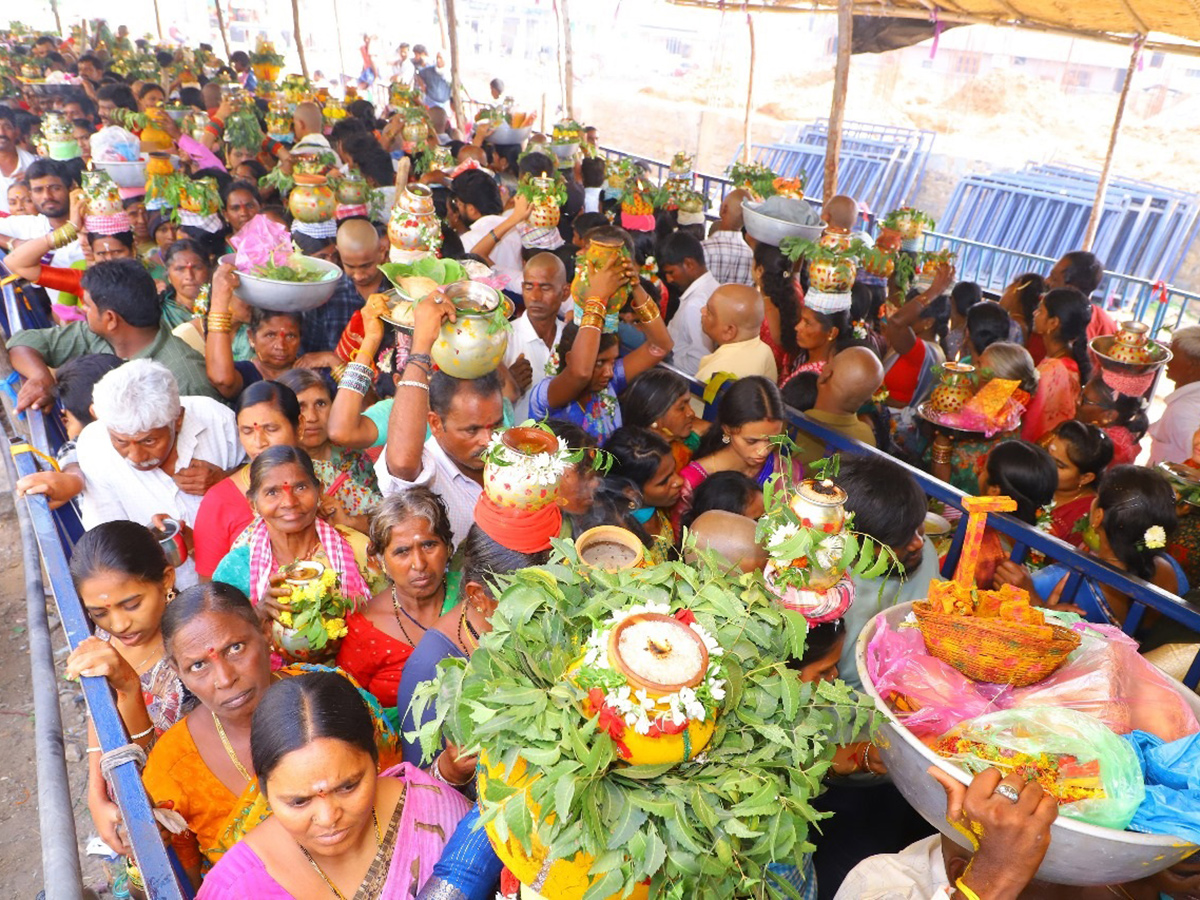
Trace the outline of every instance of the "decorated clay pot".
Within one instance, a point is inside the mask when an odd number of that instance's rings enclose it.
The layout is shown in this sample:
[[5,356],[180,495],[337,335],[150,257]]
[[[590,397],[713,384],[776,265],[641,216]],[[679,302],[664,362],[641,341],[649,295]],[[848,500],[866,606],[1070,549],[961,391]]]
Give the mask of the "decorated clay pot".
[[830,479],[819,480],[807,479],[797,484],[790,507],[800,521],[801,526],[807,528],[816,528],[830,534],[839,532],[843,529],[846,517],[844,505],[847,498],[847,494]]
[[446,286],[443,294],[456,306],[456,321],[444,323],[431,350],[432,361],[445,373],[457,378],[471,379],[480,377],[498,368],[507,348],[509,329],[499,293],[493,288],[478,282],[462,281]]
[[899,250],[903,241],[903,237],[900,232],[890,228],[882,227],[875,241],[875,247],[880,250],[887,252],[893,252]]
[[352,172],[350,176],[345,177],[340,181],[336,193],[338,204],[349,206],[365,205],[369,197],[370,189],[365,180],[356,172]]
[[278,65],[270,63],[256,63],[251,66],[259,83],[267,82],[275,82],[282,67]]
[[857,267],[854,261],[850,259],[838,260],[815,260],[808,263],[809,279],[811,289],[827,293],[845,293],[850,291],[855,279]]
[[[597,240],[591,240],[577,265],[571,289],[574,300],[574,322],[581,323],[584,313],[584,303],[589,295],[591,277],[618,256],[629,257],[627,249],[623,241],[610,242]],[[617,326],[617,314],[627,301],[632,291],[631,287],[623,286],[609,299],[604,330],[615,331]]]
[[115,215],[123,211],[123,205],[118,188],[105,171],[84,171],[83,176],[83,188],[87,203],[87,211],[89,215],[99,215],[110,216]]
[[932,391],[929,402],[931,411],[939,415],[947,415],[958,411],[973,397],[974,391],[970,376],[975,372],[975,367],[966,363],[948,362],[943,365],[941,381]]
[[849,229],[831,225],[827,225],[819,241],[820,246],[836,250],[843,250],[849,247],[852,239],[851,233]]
[[422,119],[410,119],[404,123],[401,129],[401,134],[404,142],[414,144],[424,140],[428,133],[428,124]]
[[1141,322],[1131,321],[1122,324],[1107,353],[1108,357],[1117,362],[1142,365],[1153,361],[1153,351],[1148,338],[1149,326]]
[[560,220],[560,208],[552,203],[547,205],[539,205],[531,207],[528,223],[535,228],[545,228],[556,227]]
[[169,153],[158,151],[149,154],[146,164],[146,170],[147,176],[162,175],[170,175],[174,170]]
[[283,655],[293,662],[319,664],[328,663],[336,658],[342,639],[328,640],[326,644],[318,650],[312,649],[306,637],[295,629],[286,627],[277,621],[272,621],[272,643]]
[[52,111],[44,114],[41,124],[42,133],[48,141],[67,141],[72,139],[74,130],[64,114]]
[[415,214],[406,212],[397,205],[393,209],[388,226],[389,240],[393,248],[400,251],[431,253],[440,248],[442,239],[441,225],[435,214]]
[[398,192],[395,201],[395,206],[405,212],[416,215],[429,215],[435,213],[432,191],[428,186],[421,184],[407,184],[402,190]]
[[484,492],[498,507],[531,512],[538,510],[556,501],[559,491],[557,477],[545,484],[544,476],[540,477],[538,457],[559,453],[559,440],[552,434],[535,427],[512,427],[499,436],[502,447],[499,460],[488,459],[484,467]]
[[327,180],[324,176],[296,174],[295,178],[296,184],[288,198],[288,207],[294,217],[302,223],[316,223],[330,220],[334,217],[336,206],[336,198],[333,191],[327,186]]
[[918,240],[924,233],[925,226],[924,222],[910,215],[908,211],[902,210],[896,220],[896,230],[900,235],[903,240]]

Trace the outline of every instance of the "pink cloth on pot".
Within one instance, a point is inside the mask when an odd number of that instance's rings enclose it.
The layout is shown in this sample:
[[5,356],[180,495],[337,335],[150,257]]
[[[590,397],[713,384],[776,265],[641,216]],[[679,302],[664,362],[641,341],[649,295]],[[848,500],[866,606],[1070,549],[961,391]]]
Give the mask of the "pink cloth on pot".
[[230,241],[235,250],[234,267],[239,271],[250,272],[271,262],[279,266],[285,266],[293,253],[291,234],[286,227],[264,215],[260,214],[253,217]]

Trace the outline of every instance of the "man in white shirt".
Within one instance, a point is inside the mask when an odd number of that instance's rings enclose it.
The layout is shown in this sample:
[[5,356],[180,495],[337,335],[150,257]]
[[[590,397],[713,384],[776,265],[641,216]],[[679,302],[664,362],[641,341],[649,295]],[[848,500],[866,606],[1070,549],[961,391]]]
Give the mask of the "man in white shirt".
[[[456,379],[440,371],[430,377],[430,351],[450,308],[443,298],[431,295],[418,303],[414,312],[413,340],[407,362],[396,386],[396,393],[388,423],[388,439],[374,467],[382,494],[396,493],[421,484],[440,496],[446,505],[456,546],[465,538],[474,520],[474,507],[482,492],[483,454],[504,418],[500,379],[494,372],[474,380]],[[425,438],[427,424],[432,434]]]
[[[502,214],[504,208],[498,185],[493,177],[480,169],[467,169],[452,180],[450,204],[459,221],[467,229],[459,235],[465,251],[471,252],[479,241],[507,220]],[[506,275],[509,284],[514,286],[520,283],[523,271],[521,238],[513,227],[503,235],[491,234],[494,244],[493,248],[487,255],[497,273]]]
[[743,232],[742,202],[750,195],[745,190],[737,189],[728,193],[720,205],[719,216],[703,246],[708,267],[719,283],[753,285],[753,253],[746,241]]
[[514,321],[503,362],[523,393],[514,406],[514,421],[519,422],[528,418],[530,391],[542,380],[557,374],[557,365],[550,364],[566,323],[558,318],[558,311],[570,294],[565,267],[559,256],[549,252],[542,252],[531,258],[525,265],[521,285],[525,314]]
[[698,240],[684,232],[676,232],[665,239],[659,247],[660,272],[666,282],[682,291],[679,306],[669,324],[668,331],[674,342],[672,365],[690,375],[696,373],[700,366],[701,359],[716,349],[702,329],[701,315],[710,297],[720,284],[707,270],[703,248]]
[[0,212],[10,212],[8,201],[8,190],[11,185],[22,178],[25,170],[37,159],[35,155],[17,146],[18,133],[13,120],[13,110],[7,107],[0,107]]
[[412,88],[415,72],[415,67],[413,62],[409,57],[410,44],[402,42],[397,48],[397,59],[393,65],[394,69],[393,82],[401,84],[407,88]]
[[[109,372],[94,386],[93,408],[97,420],[84,428],[77,441],[78,460],[85,482],[81,503],[83,525],[89,529],[104,522],[125,519],[150,526],[156,517],[165,516],[191,527],[205,492],[245,459],[238,437],[235,416],[227,406],[207,397],[180,397],[175,378],[166,366],[148,359],[134,359]],[[196,582],[195,568],[190,558],[176,574],[180,589]]]
[[[73,181],[64,166],[58,161],[37,157],[25,171],[25,178],[29,181],[31,198],[38,214],[30,216],[13,216],[0,219],[0,249],[10,250],[22,241],[43,236],[67,223],[69,216],[69,191]],[[55,250],[51,258],[51,266],[66,267],[84,258],[77,238],[70,243]]]
[[1189,326],[1176,330],[1172,336],[1170,348],[1173,355],[1166,367],[1166,376],[1174,382],[1175,390],[1165,398],[1166,407],[1160,418],[1148,429],[1151,440],[1149,464],[1156,465],[1161,462],[1182,463],[1193,456],[1193,436],[1200,427],[1200,326]]

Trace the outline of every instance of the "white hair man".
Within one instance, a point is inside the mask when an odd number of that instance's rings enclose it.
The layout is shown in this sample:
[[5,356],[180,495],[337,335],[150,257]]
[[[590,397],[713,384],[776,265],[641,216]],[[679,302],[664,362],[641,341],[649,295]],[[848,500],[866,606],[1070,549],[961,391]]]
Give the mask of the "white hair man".
[[[84,428],[77,441],[78,456],[85,483],[80,503],[84,527],[90,528],[107,521],[126,519],[150,526],[157,517],[167,516],[185,525],[185,539],[190,541],[190,530],[204,493],[243,460],[244,452],[238,440],[235,417],[225,405],[206,397],[180,397],[176,379],[165,365],[146,359],[135,359],[106,374],[94,387],[92,407],[96,420]],[[189,559],[176,575],[180,588],[195,582],[194,566]]]
[[1175,390],[1165,398],[1166,406],[1160,418],[1148,429],[1151,440],[1149,464],[1155,465],[1161,462],[1183,463],[1195,455],[1194,436],[1200,428],[1200,326],[1189,326],[1176,330],[1171,336],[1170,348],[1173,356],[1166,366],[1166,376],[1174,382]]

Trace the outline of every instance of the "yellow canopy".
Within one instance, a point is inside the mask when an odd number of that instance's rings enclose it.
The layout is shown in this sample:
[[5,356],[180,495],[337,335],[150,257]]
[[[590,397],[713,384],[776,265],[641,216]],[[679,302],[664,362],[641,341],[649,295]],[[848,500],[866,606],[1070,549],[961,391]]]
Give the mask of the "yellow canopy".
[[[852,0],[855,15],[929,19],[935,11],[940,21],[961,23],[1019,27],[1074,36],[1127,43],[1136,35],[1148,36],[1145,47],[1200,56],[1200,4],[1194,0],[937,0]],[[838,0],[747,0],[668,0],[675,5],[736,11],[800,13],[835,10]]]

